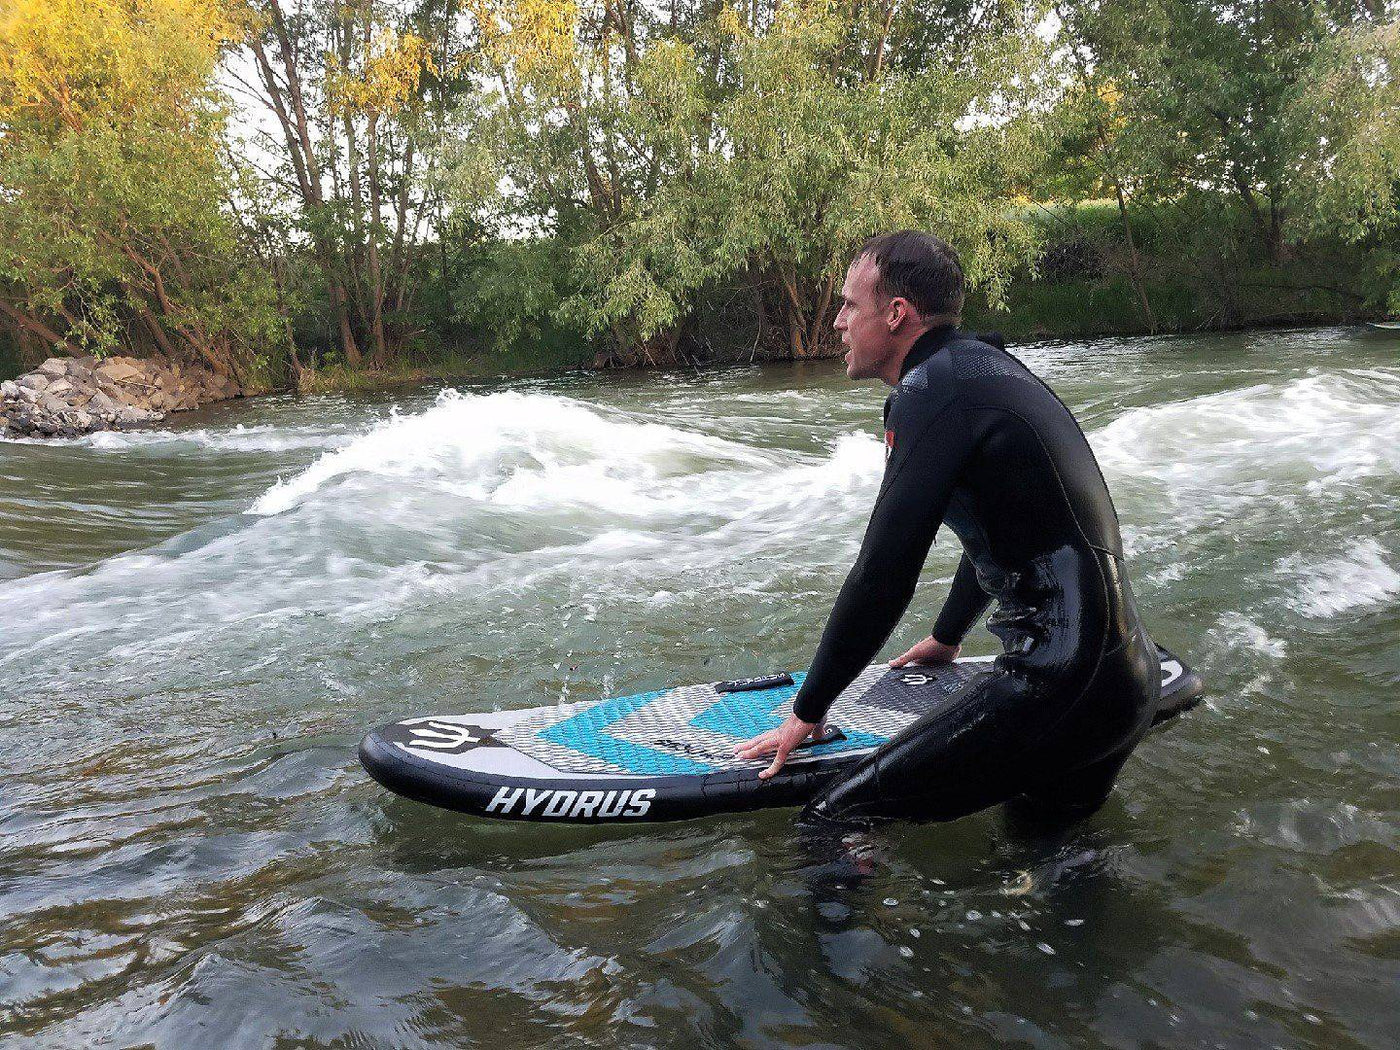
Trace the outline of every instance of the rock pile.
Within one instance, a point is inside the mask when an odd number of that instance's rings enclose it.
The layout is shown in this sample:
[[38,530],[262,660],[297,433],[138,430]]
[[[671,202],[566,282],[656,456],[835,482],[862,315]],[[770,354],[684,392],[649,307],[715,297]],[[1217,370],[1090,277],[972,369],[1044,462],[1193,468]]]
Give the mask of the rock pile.
[[117,357],[100,360],[92,357],[49,359],[32,372],[0,384],[0,436],[70,437],[102,429],[127,429],[160,422],[168,412],[192,409],[203,403],[239,396],[242,392],[234,378],[216,375],[207,369],[151,359]]

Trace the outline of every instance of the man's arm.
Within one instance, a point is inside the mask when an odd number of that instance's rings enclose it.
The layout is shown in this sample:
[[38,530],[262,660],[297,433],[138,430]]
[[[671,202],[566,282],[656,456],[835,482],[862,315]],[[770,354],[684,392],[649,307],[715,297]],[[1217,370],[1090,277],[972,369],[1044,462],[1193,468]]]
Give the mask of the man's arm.
[[970,450],[970,436],[960,410],[950,391],[939,399],[920,391],[906,391],[896,402],[887,424],[894,433],[894,447],[858,557],[837,598],[807,676],[793,704],[797,718],[810,724],[822,721],[832,702],[873,659],[907,609],[924,562]]
[[979,616],[985,612],[992,598],[984,591],[979,582],[971,560],[965,552],[960,560],[943,607],[934,624],[931,635],[934,639],[951,648],[958,647]]

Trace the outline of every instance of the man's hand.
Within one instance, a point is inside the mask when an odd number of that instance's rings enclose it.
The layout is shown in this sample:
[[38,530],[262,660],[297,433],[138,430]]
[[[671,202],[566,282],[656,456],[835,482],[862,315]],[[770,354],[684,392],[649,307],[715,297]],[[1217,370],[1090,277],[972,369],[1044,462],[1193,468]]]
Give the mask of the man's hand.
[[949,646],[930,636],[918,643],[902,655],[890,661],[891,668],[900,668],[912,663],[929,664],[942,664],[949,663],[956,659],[960,651],[960,646]]
[[758,775],[762,781],[769,779],[781,769],[791,752],[809,737],[819,741],[825,734],[825,723],[810,723],[802,721],[794,714],[790,714],[782,726],[754,737],[736,746],[734,753],[737,758],[754,759],[776,752],[772,764]]

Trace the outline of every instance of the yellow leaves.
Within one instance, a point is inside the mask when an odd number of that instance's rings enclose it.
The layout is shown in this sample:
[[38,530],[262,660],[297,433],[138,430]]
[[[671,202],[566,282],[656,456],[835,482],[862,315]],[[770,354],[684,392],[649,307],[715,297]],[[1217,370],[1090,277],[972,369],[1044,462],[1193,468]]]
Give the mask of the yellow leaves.
[[126,122],[157,105],[177,114],[206,90],[221,48],[239,34],[239,21],[229,0],[0,0],[0,120],[7,124],[27,120],[78,128],[94,117]]
[[375,34],[358,71],[353,73],[334,62],[328,76],[328,90],[332,111],[338,115],[349,113],[380,116],[396,113],[408,107],[416,99],[422,76],[437,72],[428,44],[422,37],[412,33],[402,33],[382,28]]
[[1119,107],[1123,94],[1122,90],[1114,80],[1108,79],[1098,84],[1095,92],[1099,99],[1111,110],[1116,111]]
[[483,52],[500,67],[510,66],[523,81],[560,85],[573,77],[578,63],[577,35],[580,19],[580,8],[576,0],[466,0],[465,8],[477,21]]
[[736,40],[749,35],[742,16],[738,10],[730,4],[725,4],[720,10],[717,17],[717,27],[719,32],[728,38]]

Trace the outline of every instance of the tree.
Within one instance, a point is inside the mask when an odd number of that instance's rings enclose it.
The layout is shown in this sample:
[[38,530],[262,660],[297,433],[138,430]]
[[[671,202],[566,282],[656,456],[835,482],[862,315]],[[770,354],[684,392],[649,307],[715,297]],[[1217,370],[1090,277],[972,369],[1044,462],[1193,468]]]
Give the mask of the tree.
[[1198,191],[1233,197],[1246,210],[1271,260],[1280,261],[1288,239],[1289,189],[1295,144],[1287,134],[1283,114],[1323,42],[1340,30],[1375,17],[1379,4],[1371,0],[1059,0],[1053,5],[1064,27],[1063,39],[1085,84],[1113,85],[1123,130],[1114,149],[1112,188],[1132,196],[1132,182],[1141,198],[1164,199]]
[[853,248],[870,234],[906,226],[936,230],[958,248],[969,283],[998,301],[1013,268],[1034,258],[1035,232],[1019,204],[1040,147],[1030,103],[1043,57],[1028,26],[1034,10],[1005,5],[1002,19],[931,61],[915,62],[903,51],[896,14],[912,19],[915,6],[888,4],[868,10],[815,2],[780,7],[764,28],[729,23],[735,39],[734,83],[715,115],[715,132],[723,147],[711,152],[680,196],[699,196],[699,204],[682,203],[698,212],[705,254],[719,271],[776,291],[777,328],[791,357],[831,353],[839,346],[831,328],[841,276]]
[[1298,163],[1291,173],[1289,203],[1301,213],[1314,235],[1339,236],[1351,243],[1374,242],[1380,250],[1374,255],[1380,294],[1391,313],[1400,313],[1400,118],[1400,22],[1392,21],[1373,25],[1360,25],[1337,34],[1318,52],[1301,89],[1286,112],[1287,130],[1299,145]]
[[12,0],[0,12],[0,318],[31,358],[50,351],[106,353],[122,347],[199,361],[216,372],[248,383],[255,356],[274,328],[268,281],[244,264],[236,230],[225,208],[230,176],[218,157],[224,116],[212,81],[220,50],[240,31],[233,10],[221,0]]
[[449,97],[459,89],[455,2],[445,0],[403,6],[372,0],[313,0],[290,9],[282,0],[255,0],[252,25],[246,39],[252,74],[230,68],[230,78],[271,115],[274,130],[253,135],[258,150],[279,158],[278,168],[262,173],[262,185],[248,205],[254,216],[291,204],[295,218],[282,252],[290,256],[305,245],[323,280],[343,357],[347,365],[384,367],[414,338],[413,306],[425,237],[443,217],[440,195],[434,191],[435,144],[442,130]]
[[532,0],[474,0],[469,5],[479,27],[481,68],[496,87],[493,142],[511,182],[510,204],[518,216],[568,245],[571,287],[557,315],[609,343],[602,361],[671,363],[683,356],[682,336],[699,300],[717,288],[749,288],[771,348],[786,357],[830,352],[835,289],[847,255],[867,234],[904,225],[935,226],[961,248],[971,279],[997,295],[1013,264],[1032,255],[1032,229],[1008,203],[1022,187],[1035,146],[1023,108],[1039,55],[1028,29],[1030,9],[1001,4],[996,25],[926,67],[899,51],[923,11],[915,4],[753,3],[738,9],[712,1],[651,11],[626,0],[550,5]]

